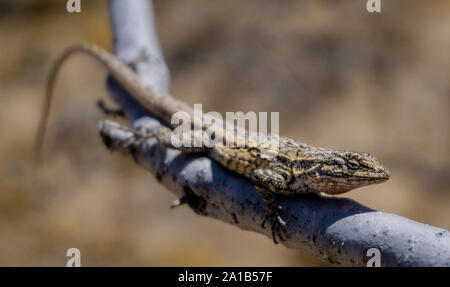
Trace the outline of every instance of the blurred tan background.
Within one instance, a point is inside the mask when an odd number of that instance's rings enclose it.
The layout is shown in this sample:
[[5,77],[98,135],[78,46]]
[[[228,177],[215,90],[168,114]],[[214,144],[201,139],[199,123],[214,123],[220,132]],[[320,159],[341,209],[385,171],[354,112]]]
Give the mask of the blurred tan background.
[[[382,1],[382,14],[368,14],[365,9],[366,1],[255,1],[157,0],[155,4],[158,31],[162,47],[172,75],[172,93],[191,104],[203,102],[204,110],[227,111],[280,111],[280,133],[316,146],[370,152],[391,170],[392,178],[386,183],[356,190],[344,195],[375,209],[398,214],[423,223],[450,229],[450,115],[450,1]],[[72,246],[81,249],[83,266],[147,265],[152,266],[324,266],[328,264],[301,252],[274,245],[270,239],[194,213],[186,206],[171,211],[168,206],[175,198],[130,159],[107,151],[98,136],[96,124],[103,116],[95,107],[95,99],[107,97],[104,83],[106,72],[89,58],[76,56],[66,64],[58,80],[46,149],[46,169],[37,175],[31,167],[31,153],[42,101],[45,78],[53,59],[68,45],[84,41],[94,43],[111,50],[111,40],[107,1],[82,1],[82,14],[67,14],[64,1],[0,0],[0,266],[47,265],[65,266],[65,251]]]

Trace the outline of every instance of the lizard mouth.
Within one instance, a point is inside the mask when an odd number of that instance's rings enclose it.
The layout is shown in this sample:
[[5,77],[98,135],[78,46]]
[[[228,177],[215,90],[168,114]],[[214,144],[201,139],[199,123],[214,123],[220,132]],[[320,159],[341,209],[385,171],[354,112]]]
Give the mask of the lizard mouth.
[[338,181],[333,181],[327,184],[319,185],[316,189],[317,191],[332,195],[340,194],[358,188],[369,185],[375,184],[382,183],[386,181],[390,178],[390,172],[385,169],[377,169],[377,172],[371,171],[359,171],[352,174],[348,174],[348,178],[346,180]]
[[379,183],[383,182],[388,180],[391,176],[389,171],[385,169],[379,170],[379,169],[372,172],[356,172],[352,175],[357,179],[362,181],[366,180],[370,182]]

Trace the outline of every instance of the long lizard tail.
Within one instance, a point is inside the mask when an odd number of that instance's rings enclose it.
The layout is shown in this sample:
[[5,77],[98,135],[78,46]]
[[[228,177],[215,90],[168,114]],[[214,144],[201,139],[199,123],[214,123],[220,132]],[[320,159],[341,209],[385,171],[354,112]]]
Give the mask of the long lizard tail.
[[35,151],[38,161],[42,161],[42,149],[46,133],[50,110],[53,96],[53,92],[54,84],[56,77],[62,65],[69,56],[78,51],[81,51],[88,48],[87,46],[83,45],[78,45],[69,48],[63,52],[55,62],[52,67],[48,76],[46,85],[45,98],[39,123],[38,131],[35,144]]
[[192,109],[182,102],[175,99],[169,95],[163,95],[153,90],[142,82],[136,74],[126,65],[121,62],[108,52],[94,45],[86,44],[79,44],[67,48],[58,58],[55,62],[50,71],[46,85],[46,91],[44,104],[38,130],[35,146],[36,160],[42,163],[43,153],[43,145],[46,133],[50,109],[53,96],[53,90],[56,77],[63,63],[73,54],[79,52],[90,55],[106,67],[111,76],[143,107],[168,124],[170,124],[171,115],[178,111],[184,111],[192,115]]

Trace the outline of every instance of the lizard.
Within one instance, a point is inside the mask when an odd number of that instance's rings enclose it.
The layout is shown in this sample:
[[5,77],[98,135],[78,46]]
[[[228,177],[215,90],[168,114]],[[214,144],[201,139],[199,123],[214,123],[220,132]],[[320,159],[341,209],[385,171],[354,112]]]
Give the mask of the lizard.
[[[177,112],[185,112],[193,119],[193,110],[190,106],[168,94],[159,93],[143,82],[129,65],[127,65],[105,50],[97,46],[89,44],[77,44],[66,49],[54,63],[47,80],[46,95],[38,132],[36,145],[37,151],[41,152],[51,105],[54,83],[59,70],[62,65],[69,56],[76,53],[84,53],[94,58],[105,67],[112,78],[139,104],[146,110],[164,122],[167,126],[158,126],[152,130],[143,132],[133,131],[142,138],[155,137],[164,148],[175,148],[184,152],[205,154],[227,169],[251,180],[256,190],[264,202],[266,209],[265,217],[262,223],[264,229],[266,222],[270,222],[272,236],[274,243],[278,243],[277,237],[283,241],[282,228],[286,223],[279,214],[283,208],[279,203],[280,197],[314,192],[324,194],[332,195],[344,193],[359,187],[385,182],[390,178],[390,172],[371,154],[364,152],[339,151],[327,148],[316,147],[285,137],[279,136],[275,138],[278,142],[278,149],[275,155],[271,157],[264,157],[263,154],[269,152],[266,142],[274,139],[272,135],[262,135],[260,141],[251,145],[248,140],[237,137],[233,145],[216,145],[209,147],[203,145],[192,147],[175,147],[171,140],[171,134],[176,125],[172,124],[172,115]],[[214,126],[215,131],[223,133],[220,127]],[[203,129],[212,128],[205,125]]]

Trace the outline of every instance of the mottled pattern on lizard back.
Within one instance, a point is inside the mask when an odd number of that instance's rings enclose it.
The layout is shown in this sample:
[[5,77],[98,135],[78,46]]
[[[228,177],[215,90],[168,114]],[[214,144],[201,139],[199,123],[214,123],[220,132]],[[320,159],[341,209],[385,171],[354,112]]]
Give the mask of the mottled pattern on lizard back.
[[[296,149],[303,145],[288,138],[280,137],[271,137],[265,134],[253,135],[249,136],[247,132],[244,139],[238,136],[234,139],[234,144],[231,146],[220,145],[222,146],[216,146],[210,151],[209,155],[223,166],[228,169],[250,178],[253,170],[258,169],[270,168],[272,161],[276,160],[277,155],[290,158],[296,153]],[[270,145],[274,143],[274,139],[279,141],[276,147]]]
[[[284,137],[276,137],[260,134],[257,142],[248,139],[248,133],[244,138],[235,137],[236,146],[215,146],[210,150],[209,155],[223,166],[228,169],[253,180],[255,184],[266,188],[273,192],[287,195],[296,193],[315,192],[322,192],[330,194],[342,193],[358,187],[386,181],[390,174],[374,157],[367,153],[340,151],[323,148],[318,148]],[[263,171],[266,181],[259,181],[255,176],[255,170]],[[274,139],[279,141],[278,148],[274,149],[270,144]],[[272,158],[265,158],[263,154],[272,156]],[[238,144],[244,145],[239,148]]]

